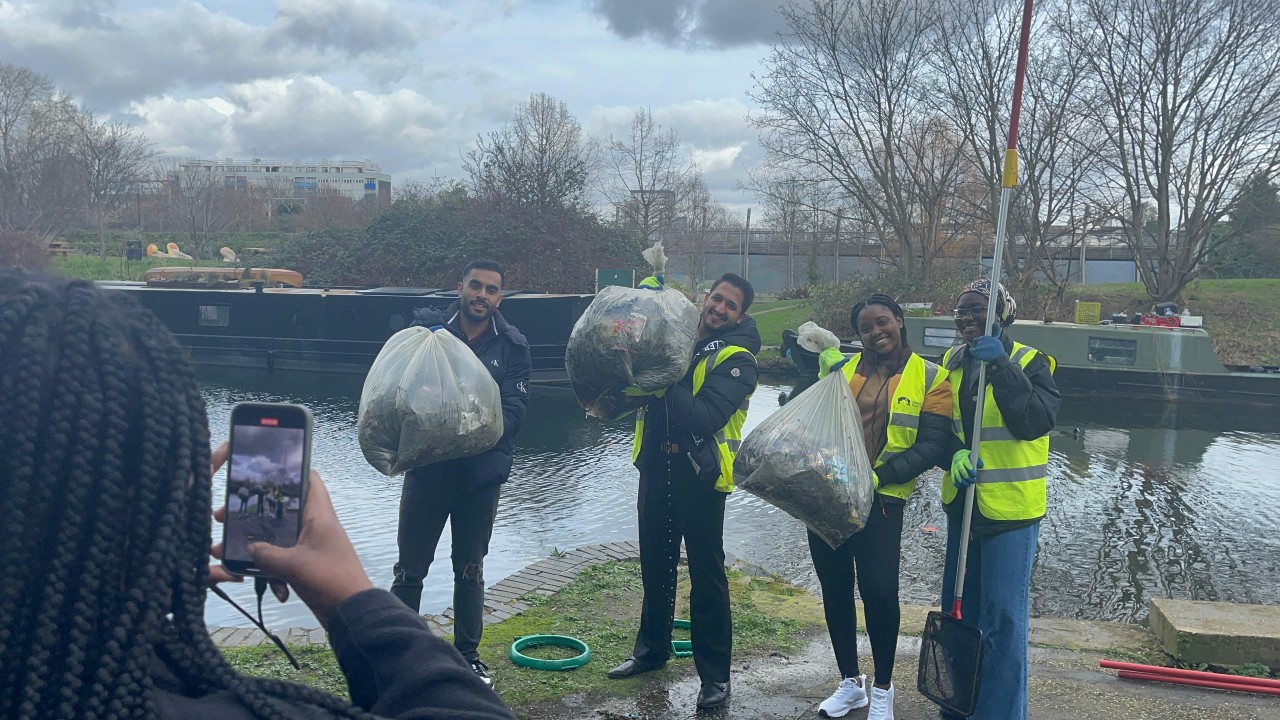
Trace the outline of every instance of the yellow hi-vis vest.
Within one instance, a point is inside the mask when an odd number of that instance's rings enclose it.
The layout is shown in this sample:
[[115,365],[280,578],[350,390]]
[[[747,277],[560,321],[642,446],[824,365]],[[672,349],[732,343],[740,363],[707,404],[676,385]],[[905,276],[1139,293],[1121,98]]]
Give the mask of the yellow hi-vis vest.
[[[877,468],[913,446],[917,437],[921,412],[926,394],[947,379],[948,374],[943,369],[913,353],[904,367],[889,406],[889,415],[886,427],[886,443],[880,454],[874,461],[873,467]],[[905,500],[910,496],[916,484],[914,477],[909,482],[876,488],[880,494]],[[847,383],[852,380],[862,353],[854,353],[841,369]]]
[[[716,490],[730,494],[734,489],[733,476],[733,463],[742,441],[742,430],[746,417],[751,395],[749,394],[731,416],[727,424],[714,435],[720,467],[720,475],[715,485]],[[722,348],[716,353],[700,360],[694,370],[692,387],[693,395],[697,395],[704,383],[707,373],[714,369],[722,361],[737,353],[746,353],[751,356],[750,351],[742,347],[729,345]],[[638,409],[633,443],[632,463],[636,462],[640,456],[644,434],[645,408]]]
[[[985,391],[981,429],[981,446],[979,454],[984,467],[979,470],[975,493],[978,506],[984,517],[994,520],[1029,520],[1044,517],[1047,507],[1047,473],[1049,450],[1049,439],[1047,434],[1034,440],[1018,440],[1008,430],[995,400],[992,386],[988,384]],[[948,370],[953,386],[953,430],[962,443],[968,446],[961,413],[960,395],[963,387],[963,369],[955,346],[949,349],[942,358],[942,365]],[[1011,360],[1024,369],[1040,350],[1013,341]],[[942,481],[942,502],[949,504],[959,494],[949,473],[945,472]],[[1051,374],[1056,368],[1056,359],[1041,352],[1048,361]]]

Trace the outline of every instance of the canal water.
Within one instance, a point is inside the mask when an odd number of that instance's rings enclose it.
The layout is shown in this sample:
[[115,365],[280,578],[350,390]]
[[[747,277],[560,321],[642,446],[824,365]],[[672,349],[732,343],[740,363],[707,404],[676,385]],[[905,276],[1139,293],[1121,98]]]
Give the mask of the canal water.
[[[1142,622],[1153,596],[1280,605],[1280,420],[1275,413],[1107,402],[1096,399],[1067,399],[1052,440],[1049,513],[1042,525],[1031,594],[1033,615]],[[556,551],[636,537],[635,496],[638,475],[630,463],[631,427],[625,422],[606,423],[585,417],[569,391],[536,387],[517,444],[515,468],[503,491],[485,573],[489,585]],[[338,514],[374,584],[387,588],[395,560],[400,480],[382,476],[363,460],[355,436],[360,377],[203,369],[201,375],[214,438],[226,437],[230,408],[237,401],[301,402],[310,406],[316,421],[312,466],[324,476]],[[728,498],[725,549],[803,586],[817,589],[802,524],[741,490]],[[922,481],[905,514],[901,592],[905,603],[938,603],[946,529],[935,472]],[[423,592],[423,612],[439,612],[451,603],[452,582],[447,528]],[[279,605],[269,598],[263,608],[268,627],[316,626],[300,600]],[[760,386],[752,402],[746,427],[748,431],[779,407],[779,396],[795,389],[776,380]],[[210,625],[243,626],[249,623],[226,603],[211,595],[206,614]],[[227,588],[247,608],[253,603],[251,583]]]

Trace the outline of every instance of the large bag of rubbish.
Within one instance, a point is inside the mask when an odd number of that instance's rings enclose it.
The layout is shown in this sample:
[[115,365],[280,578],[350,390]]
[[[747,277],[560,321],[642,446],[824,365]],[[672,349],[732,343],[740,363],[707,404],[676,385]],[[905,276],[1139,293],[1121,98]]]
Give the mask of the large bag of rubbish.
[[393,335],[385,344],[368,372],[359,402],[358,441],[367,461],[386,476],[395,476],[413,468],[477,454],[493,447],[503,434],[500,390],[491,375],[469,347],[447,330],[432,331],[421,327],[409,327]]
[[[589,415],[606,420],[616,419],[646,403],[648,396],[627,396],[622,390],[633,385],[644,392],[657,391],[679,381],[688,370],[694,347],[699,317],[698,309],[681,292],[671,289],[628,288],[612,286],[602,289],[575,324],[566,349],[566,370],[577,399]],[[654,269],[656,276],[661,276],[666,259],[660,242],[643,253]]]
[[783,510],[802,522],[833,548],[837,548],[864,527],[870,514],[875,492],[872,469],[864,444],[860,415],[855,398],[842,373],[835,372],[810,386],[757,426],[744,441],[734,462],[734,473],[737,486]]

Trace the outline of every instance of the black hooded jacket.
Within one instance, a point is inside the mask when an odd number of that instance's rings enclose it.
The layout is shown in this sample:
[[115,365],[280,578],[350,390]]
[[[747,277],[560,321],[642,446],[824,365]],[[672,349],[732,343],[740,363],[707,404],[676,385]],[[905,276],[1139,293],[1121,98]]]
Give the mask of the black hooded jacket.
[[[754,319],[748,315],[738,325],[721,331],[697,342],[689,369],[681,381],[669,387],[662,398],[655,398],[647,404],[642,453],[637,459],[637,466],[643,474],[647,472],[653,459],[662,461],[657,467],[666,468],[661,446],[664,441],[677,444],[681,449],[689,448],[709,482],[714,482],[719,473],[718,459],[711,436],[725,427],[733,413],[755,392],[758,376],[754,355],[760,351],[761,341]],[[693,395],[693,376],[695,368],[708,356],[729,345],[744,347],[752,354],[737,353],[722,362],[707,374],[698,395]]]
[[[489,371],[500,389],[503,419],[503,435],[493,448],[477,455],[415,469],[409,472],[417,474],[443,472],[451,474],[461,472],[475,487],[507,482],[513,463],[512,440],[520,428],[527,408],[532,365],[529,343],[516,327],[506,322],[500,311],[495,310],[492,316],[492,334],[478,346],[472,346],[477,356]],[[460,302],[455,302],[446,309],[422,308],[415,310],[412,325],[426,327],[441,325],[465,342],[467,338],[461,327],[459,317]]]

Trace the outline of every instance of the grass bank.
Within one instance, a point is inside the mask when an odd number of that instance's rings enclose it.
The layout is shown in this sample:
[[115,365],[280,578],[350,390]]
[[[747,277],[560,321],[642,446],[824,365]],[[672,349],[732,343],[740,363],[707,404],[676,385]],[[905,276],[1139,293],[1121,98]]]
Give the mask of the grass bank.
[[[573,583],[551,596],[532,595],[522,599],[532,607],[520,615],[486,628],[479,654],[495,673],[495,687],[506,702],[515,707],[577,693],[600,695],[634,695],[641,679],[608,680],[607,671],[630,655],[638,622],[642,597],[639,564],[634,562],[613,562],[586,568]],[[823,628],[822,608],[816,598],[794,585],[729,570],[729,582],[734,621],[734,654],[737,659],[791,651],[803,645]],[[296,673],[275,647],[260,646],[251,648],[228,648],[223,651],[233,666],[248,674],[297,681],[345,696],[346,683],[331,651],[325,646],[292,647],[304,669]],[[593,659],[583,668],[565,672],[548,672],[517,667],[508,660],[509,647],[517,638],[533,634],[558,634],[574,636],[588,643]],[[687,619],[689,603],[687,571],[681,567],[676,615]],[[674,659],[660,674],[674,675],[693,672],[692,659]],[[677,631],[676,637],[687,639],[687,631]]]

